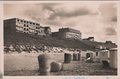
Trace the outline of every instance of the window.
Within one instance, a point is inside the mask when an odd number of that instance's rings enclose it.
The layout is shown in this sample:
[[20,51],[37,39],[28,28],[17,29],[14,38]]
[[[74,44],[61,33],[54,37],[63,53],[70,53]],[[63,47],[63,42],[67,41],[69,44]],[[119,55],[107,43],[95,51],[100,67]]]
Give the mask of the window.
[[26,21],[23,22],[26,23]]
[[32,24],[35,25],[35,23]]
[[20,21],[23,22],[23,20]]
[[32,24],[32,22],[29,23]]
[[26,28],[23,29],[26,30]]
[[98,56],[98,52],[96,52],[96,56]]
[[19,19],[17,19],[17,22],[19,22]]

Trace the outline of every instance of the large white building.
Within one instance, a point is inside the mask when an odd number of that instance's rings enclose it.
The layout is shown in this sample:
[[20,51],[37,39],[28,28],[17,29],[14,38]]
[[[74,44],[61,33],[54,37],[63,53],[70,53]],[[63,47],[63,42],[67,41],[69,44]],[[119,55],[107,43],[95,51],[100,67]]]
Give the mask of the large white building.
[[81,32],[78,30],[77,30],[70,28],[61,28],[60,27],[59,32],[53,32],[52,35],[54,37],[56,37],[64,39],[81,39]]
[[10,19],[4,20],[4,31],[7,32],[18,32],[30,34],[37,35],[44,35],[52,33],[51,32],[51,31],[50,27],[43,27],[38,23],[34,23],[36,22],[29,21],[22,19],[17,18],[14,18]]

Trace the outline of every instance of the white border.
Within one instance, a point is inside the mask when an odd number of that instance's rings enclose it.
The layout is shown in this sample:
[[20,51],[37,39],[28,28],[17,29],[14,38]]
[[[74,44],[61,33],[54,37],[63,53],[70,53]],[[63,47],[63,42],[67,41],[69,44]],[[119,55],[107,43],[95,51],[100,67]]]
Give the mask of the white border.
[[3,67],[3,62],[4,64],[3,59],[4,59],[3,56],[4,58],[3,53],[3,2],[0,2],[0,11],[1,9],[0,14],[0,75],[2,72],[2,76],[4,72]]
[[[45,78],[50,79],[120,79],[120,62],[118,62],[118,75],[116,76],[3,76],[3,79],[47,79]],[[7,3],[11,4],[15,4],[13,3],[18,4],[27,4],[42,3],[72,3],[70,2],[75,3],[82,2],[83,3],[87,3],[91,2],[89,3],[93,2],[94,3],[95,2],[96,4],[97,1],[4,1],[3,4]],[[120,26],[119,28],[120,24],[120,2],[118,1],[98,1],[99,4],[99,2],[108,3],[108,2],[111,3],[117,3],[117,7],[118,11],[117,12],[118,16],[116,17],[118,17],[117,28],[117,35],[118,39],[117,37],[118,43],[119,44],[120,44],[119,39],[120,34],[119,36],[120,33],[119,32]],[[3,37],[3,33],[2,34],[1,32],[3,32],[3,27],[0,29],[1,31],[0,30],[1,35],[0,33],[1,37],[2,39]],[[120,60],[119,56],[120,58],[120,52],[119,54],[120,50],[118,50],[118,61]],[[118,46],[118,49],[120,49],[120,46]],[[3,41],[2,44],[3,46]],[[2,46],[1,48],[3,48]],[[4,65],[4,62],[3,63]],[[4,67],[3,68],[4,70]]]

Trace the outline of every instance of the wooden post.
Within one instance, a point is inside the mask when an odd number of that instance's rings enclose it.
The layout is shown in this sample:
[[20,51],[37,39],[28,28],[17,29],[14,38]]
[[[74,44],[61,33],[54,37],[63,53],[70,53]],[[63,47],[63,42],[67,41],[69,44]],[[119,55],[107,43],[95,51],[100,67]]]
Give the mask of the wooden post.
[[64,56],[64,63],[70,63],[71,61],[71,54],[65,53]]
[[58,71],[62,70],[62,63],[56,62],[55,61],[51,63],[51,72],[60,72]]
[[45,54],[42,54],[38,56],[39,69],[40,75],[49,75],[50,73],[50,67],[51,69],[50,62],[50,57]]
[[81,53],[78,53],[78,61],[80,61],[81,57]]
[[78,54],[77,53],[73,53],[73,61],[77,61],[78,59]]
[[110,49],[110,67],[113,68],[117,69],[117,49]]

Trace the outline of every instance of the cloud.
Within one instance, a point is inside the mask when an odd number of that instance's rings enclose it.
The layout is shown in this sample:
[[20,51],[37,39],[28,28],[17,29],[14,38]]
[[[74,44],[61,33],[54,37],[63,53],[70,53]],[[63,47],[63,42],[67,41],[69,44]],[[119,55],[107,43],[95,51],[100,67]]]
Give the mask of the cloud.
[[101,18],[103,22],[109,22],[113,21],[116,22],[117,20],[117,16],[116,18],[117,14],[117,9],[115,4],[111,3],[103,3],[105,4],[101,4],[99,7],[99,9],[101,16]]
[[93,4],[92,6],[93,2],[88,3],[84,3],[80,2],[81,3],[41,3],[31,4],[27,4],[27,6],[24,4],[5,4],[4,9],[5,18],[10,18],[11,16],[30,20],[35,21],[41,24],[42,25],[48,25],[51,27],[52,31],[58,31],[59,28],[64,27],[68,27],[80,30],[82,33],[82,38],[86,37],[93,36],[99,41],[103,41],[107,39],[105,38],[108,38],[114,41],[116,41],[115,36],[116,38],[116,31],[115,31],[117,23],[117,11],[116,4],[114,3],[103,3],[97,2]]
[[[49,3],[43,3],[41,4],[37,4],[36,8],[31,9],[33,10],[29,9],[29,8],[24,11],[24,15],[28,16],[37,21],[44,21],[42,20],[47,21],[43,23],[47,23],[47,22],[51,24],[55,24],[53,23],[55,20],[55,23],[58,18],[62,19],[71,18],[75,17],[82,16],[90,14],[96,15],[96,13],[92,13],[89,9],[85,7],[82,7],[78,6],[75,10],[74,8],[70,10],[68,10],[69,8],[67,7],[71,7],[69,5],[65,6],[65,4],[63,5],[64,4],[51,3],[47,4]],[[53,22],[49,21],[52,20],[53,20]],[[58,20],[57,23],[59,24],[61,23],[58,23]]]
[[114,16],[111,20],[111,21],[116,22],[117,22],[117,16]]
[[60,11],[54,11],[54,12],[50,17],[49,19],[55,19],[57,17],[64,18],[68,18],[80,16],[86,15],[92,13],[86,8],[78,8],[80,9],[76,9],[73,11],[68,12],[64,10]]
[[46,9],[50,11],[53,11],[54,13],[54,7],[60,5],[60,3],[43,3],[38,5],[42,6],[43,10],[47,10]]
[[113,36],[111,35],[116,35],[116,31],[113,27],[109,27],[105,29],[106,33],[106,35]]

